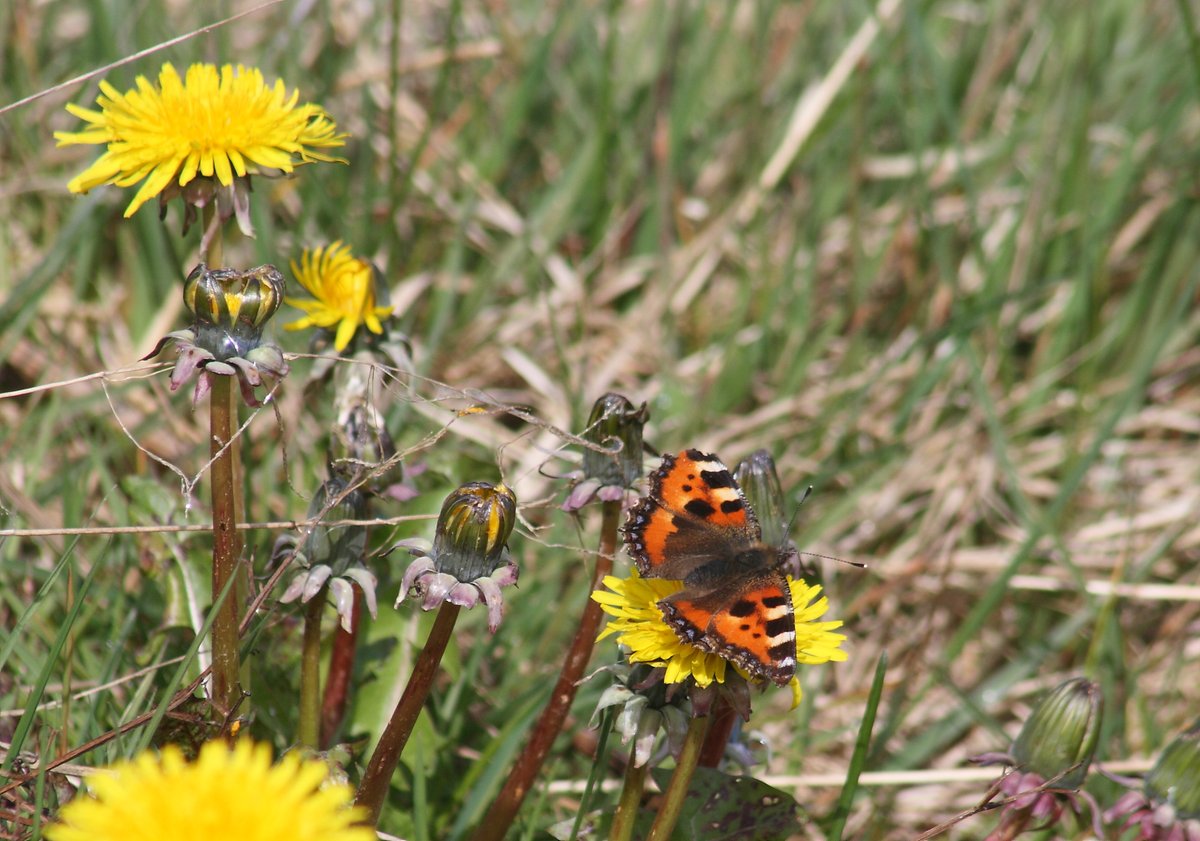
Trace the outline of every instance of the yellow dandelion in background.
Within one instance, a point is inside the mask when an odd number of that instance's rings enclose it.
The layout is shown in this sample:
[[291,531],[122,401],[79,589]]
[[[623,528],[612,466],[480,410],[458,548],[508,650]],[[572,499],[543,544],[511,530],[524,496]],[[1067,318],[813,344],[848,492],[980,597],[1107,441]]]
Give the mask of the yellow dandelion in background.
[[81,132],[55,132],[58,145],[107,144],[107,150],[94,164],[67,184],[70,191],[80,194],[108,182],[124,188],[143,182],[123,215],[130,217],[141,205],[174,183],[181,188],[198,177],[216,178],[222,187],[229,187],[235,179],[263,169],[290,173],[299,162],[340,161],[319,150],[343,146],[346,135],[336,133],[336,126],[321,107],[314,104],[297,105],[298,90],[289,96],[281,79],[268,88],[260,70],[237,65],[192,64],[182,80],[173,65],[165,63],[159,75],[157,88],[143,76],[136,77],[136,88],[122,93],[105,81],[100,82],[99,111],[68,104],[66,109],[90,125]]
[[369,262],[353,257],[349,247],[339,240],[327,247],[304,251],[299,265],[291,260],[292,274],[312,296],[313,300],[285,298],[285,302],[307,313],[305,317],[285,325],[285,329],[293,331],[313,327],[331,330],[336,326],[334,345],[338,352],[344,351],[362,324],[374,334],[382,334],[380,318],[391,313],[391,307],[376,305],[375,272]]
[[[683,589],[683,582],[660,579],[644,579],[633,569],[628,579],[608,575],[603,582],[607,590],[594,591],[591,597],[612,617],[598,639],[615,635],[618,643],[630,649],[629,660],[665,668],[664,682],[680,683],[692,677],[700,688],[725,681],[728,662],[717,654],[705,651],[683,640],[665,620],[657,602]],[[816,621],[828,610],[828,599],[820,595],[821,587],[788,577],[796,624],[796,650],[798,663],[810,665],[846,660],[847,655],[840,647],[846,636],[832,632],[843,625],[841,621]],[[790,681],[793,694],[793,707],[799,703],[801,692],[798,677]]]
[[231,747],[222,741],[205,744],[196,762],[187,763],[178,747],[167,746],[160,756],[151,751],[87,778],[94,796],[79,795],[62,809],[59,821],[48,826],[44,835],[52,841],[209,841],[216,838],[243,841],[374,841],[374,831],[356,823],[366,817],[362,810],[349,807],[353,792],[347,784],[325,783],[328,769],[323,762],[291,753],[272,766],[269,747],[244,740]]

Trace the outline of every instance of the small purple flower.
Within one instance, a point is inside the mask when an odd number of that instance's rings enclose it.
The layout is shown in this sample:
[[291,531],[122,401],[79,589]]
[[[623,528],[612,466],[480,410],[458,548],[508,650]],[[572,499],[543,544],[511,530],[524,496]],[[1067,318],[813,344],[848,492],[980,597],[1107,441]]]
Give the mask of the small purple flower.
[[417,558],[406,571],[396,603],[397,608],[411,592],[421,600],[421,608],[427,612],[447,602],[470,609],[482,602],[487,606],[489,630],[494,633],[499,627],[503,614],[502,588],[517,583],[518,568],[509,555],[506,542],[516,522],[516,496],[503,484],[474,482],[462,485],[447,497],[442,506],[433,543],[420,539],[403,540],[395,545],[407,548]]

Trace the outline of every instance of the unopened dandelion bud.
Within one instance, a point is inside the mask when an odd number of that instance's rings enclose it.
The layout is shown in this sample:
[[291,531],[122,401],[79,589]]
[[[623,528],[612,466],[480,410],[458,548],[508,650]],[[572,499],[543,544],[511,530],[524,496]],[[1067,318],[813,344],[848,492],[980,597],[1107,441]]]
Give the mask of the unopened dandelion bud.
[[329,564],[333,569],[335,575],[340,575],[354,562],[361,560],[366,542],[366,528],[362,526],[338,526],[331,529],[324,521],[353,520],[362,519],[366,512],[366,499],[358,488],[349,489],[344,477],[335,475],[323,483],[314,495],[308,510],[309,519],[320,517],[321,521],[314,525],[305,542],[305,553],[312,564]]
[[1087,775],[1097,745],[1103,709],[1103,697],[1097,684],[1084,678],[1073,678],[1059,685],[1041,700],[1028,717],[1011,750],[1017,768],[1038,774],[1057,789],[1077,789]]
[[183,295],[185,303],[194,316],[192,325],[187,329],[175,331],[162,338],[144,360],[155,356],[170,342],[174,342],[179,354],[169,382],[173,391],[191,378],[197,377],[192,403],[197,403],[211,388],[210,376],[236,376],[244,400],[251,406],[261,406],[254,393],[255,388],[286,376],[290,368],[280,348],[262,340],[263,327],[281,304],[285,286],[283,275],[269,263],[246,271],[226,268],[211,270],[202,262],[193,269],[185,281]]
[[433,555],[438,571],[452,574],[460,581],[468,582],[487,575],[500,565],[506,542],[516,522],[516,496],[503,484],[493,485],[486,482],[471,482],[463,485],[447,497],[441,509],[434,541]]
[[767,450],[759,449],[739,463],[734,471],[734,477],[748,501],[752,510],[757,514],[762,530],[762,539],[765,544],[775,547],[783,546],[787,538],[786,530],[787,520],[783,491],[773,458]]
[[362,563],[367,537],[365,526],[329,526],[325,522],[349,519],[363,519],[366,511],[366,499],[358,488],[350,489],[344,476],[335,474],[318,488],[309,506],[308,518],[318,519],[301,544],[294,536],[285,535],[277,541],[272,554],[273,560],[280,560],[292,553],[300,570],[280,598],[281,604],[296,601],[307,602],[319,595],[328,583],[343,629],[351,626],[354,602],[352,585],[357,584],[363,592],[370,614],[376,616],[376,578]]
[[1200,720],[1194,725],[1182,733],[1164,748],[1154,766],[1145,779],[1146,793],[1153,801],[1170,806],[1178,818],[1188,820],[1200,820]]
[[184,285],[184,302],[195,317],[193,328],[196,344],[208,351],[218,360],[244,356],[260,345],[263,327],[282,303],[285,287],[284,277],[274,266],[267,264],[245,271],[227,268],[211,269],[201,262],[190,273]]
[[589,448],[584,450],[583,463],[585,477],[599,479],[603,484],[627,487],[642,475],[643,428],[648,416],[646,404],[636,407],[626,397],[609,391],[595,402],[588,420],[588,426],[582,437],[608,451],[602,452]]
[[582,471],[574,474],[575,483],[563,506],[564,510],[576,511],[595,497],[606,502],[622,501],[632,493],[631,488],[643,473],[643,428],[648,418],[646,403],[637,408],[626,397],[610,391],[598,399],[593,406],[583,438],[596,446],[584,449]]
[[489,629],[493,632],[498,629],[503,613],[502,588],[516,583],[518,576],[517,566],[509,556],[506,543],[516,523],[516,496],[506,485],[472,481],[461,486],[447,497],[440,513],[433,543],[423,546],[417,541],[401,541],[403,545],[418,557],[406,571],[396,605],[404,601],[412,591],[421,600],[422,610],[431,610],[446,602],[468,608],[483,602],[487,608]]

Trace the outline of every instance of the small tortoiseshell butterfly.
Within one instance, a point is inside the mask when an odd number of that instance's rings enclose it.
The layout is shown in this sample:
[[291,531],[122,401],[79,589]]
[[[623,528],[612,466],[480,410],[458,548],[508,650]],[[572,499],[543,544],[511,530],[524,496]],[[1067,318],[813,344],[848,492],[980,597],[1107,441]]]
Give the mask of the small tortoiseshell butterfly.
[[684,589],[657,602],[667,622],[684,642],[734,662],[750,675],[784,685],[792,679],[796,666],[795,616],[788,582],[780,567],[780,550],[763,543],[760,525],[728,468],[715,456],[689,448],[676,456],[664,455],[661,467],[650,476],[650,492],[631,509],[624,529],[626,546],[642,577],[683,581]]

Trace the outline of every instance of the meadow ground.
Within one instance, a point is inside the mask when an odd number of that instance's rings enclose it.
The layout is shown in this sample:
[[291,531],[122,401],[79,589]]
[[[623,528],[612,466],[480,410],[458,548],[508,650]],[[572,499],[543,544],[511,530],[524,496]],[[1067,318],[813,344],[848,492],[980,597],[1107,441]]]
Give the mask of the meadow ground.
[[[760,447],[774,454],[792,510],[811,484],[791,534],[803,551],[868,564],[867,570],[809,557],[847,636],[848,661],[803,670],[804,702],[792,712],[786,691],[758,696],[747,732],[761,747],[753,774],[794,795],[811,816],[797,838],[910,839],[980,802],[990,780],[967,757],[1006,748],[1039,693],[1076,674],[1098,681],[1106,701],[1097,757],[1107,767],[1137,771],[1200,713],[1200,355],[1199,46],[1190,0],[788,2],[441,0],[286,0],[103,72],[120,91],[169,62],[245,62],[323,106],[348,137],[343,164],[303,166],[291,180],[254,180],[253,239],[230,234],[224,248],[230,265],[287,264],[305,248],[342,240],[378,265],[395,310],[389,330],[410,342],[411,372],[378,379],[386,420],[419,494],[374,505],[373,551],[430,531],[443,496],[462,481],[504,479],[521,501],[511,546],[522,576],[494,637],[477,611],[464,615],[394,783],[381,828],[405,839],[462,838],[487,807],[547,694],[585,599],[599,518],[558,510],[580,451],[564,433],[581,431],[593,400],[613,389],[649,406],[646,443],[658,453],[698,446],[734,463]],[[178,201],[160,222],[155,201],[125,220],[130,191],[108,186],[72,196],[65,185],[97,157],[94,146],[55,147],[53,132],[80,129],[65,103],[93,107],[99,77],[58,85],[253,7],[249,3],[11,1],[0,4],[0,724],[7,773],[78,746],[159,705],[197,670],[193,644],[205,613],[209,534],[161,527],[207,524],[206,411],[167,389],[168,365],[138,362],[164,333],[186,325],[180,283],[197,260],[198,229],[183,237]],[[300,520],[324,475],[331,392],[310,384],[309,335],[277,328],[301,314],[286,305],[275,318],[277,340],[295,357],[273,411],[243,412],[246,520],[263,524]],[[352,777],[406,679],[433,615],[392,606],[404,567],[397,554],[368,561],[380,579],[380,617],[366,622],[348,720]],[[252,735],[282,750],[294,741],[301,612],[271,600],[254,626],[247,657],[254,671]],[[584,732],[606,679],[582,685],[569,723],[511,837],[534,837],[575,812],[588,773],[620,779]],[[889,661],[859,790],[842,831],[835,816],[878,660]],[[54,780],[4,795],[3,837],[26,837],[30,804],[52,805],[66,791]],[[76,760],[95,767],[134,753],[154,735],[142,726]],[[261,575],[282,525],[248,529],[245,545]],[[998,820],[993,812],[964,819],[949,837],[984,838]],[[1093,773],[1086,788],[1110,805],[1119,787]],[[616,661],[616,646],[600,643],[592,667]],[[1070,821],[1040,837],[1087,837]],[[611,808],[615,792],[592,794],[592,808]]]

